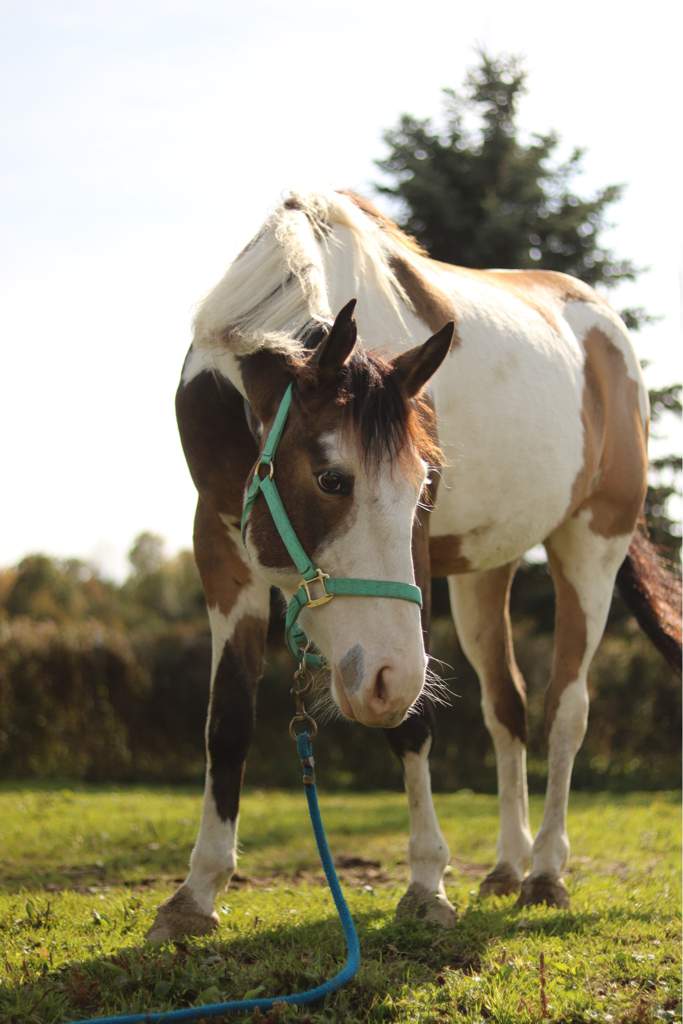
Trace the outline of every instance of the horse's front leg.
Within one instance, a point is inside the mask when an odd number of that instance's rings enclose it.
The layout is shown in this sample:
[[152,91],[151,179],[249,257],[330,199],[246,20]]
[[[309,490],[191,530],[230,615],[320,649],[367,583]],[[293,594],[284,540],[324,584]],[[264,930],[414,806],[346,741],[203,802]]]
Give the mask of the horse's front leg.
[[410,865],[410,884],[397,909],[397,916],[413,917],[451,928],[456,922],[456,913],[445,892],[444,873],[450,858],[449,850],[440,828],[432,800],[429,759],[429,754],[433,739],[433,712],[427,704],[423,709],[394,730],[386,730],[386,735],[393,750],[402,761],[410,822],[409,859]]
[[228,882],[235,868],[239,800],[245,762],[253,728],[256,685],[261,672],[269,606],[269,587],[253,577],[218,515],[200,503],[195,522],[195,553],[207,602],[212,638],[211,687],[205,736],[207,765],[200,829],[190,860],[190,870],[186,879],[174,894],[160,906],[147,937],[154,942],[207,933],[216,927],[218,920],[213,908],[216,895]]
[[[429,757],[434,737],[434,714],[427,695],[423,693],[418,710],[397,728],[385,731],[390,746],[402,762],[405,788],[408,800],[410,825],[409,857],[410,865],[410,884],[397,909],[397,915],[423,919],[444,927],[452,927],[456,920],[456,911],[447,898],[443,878],[450,856],[449,850],[439,826],[432,799]],[[423,593],[422,624],[425,646],[428,651],[431,613],[431,570],[429,552],[428,513],[423,510],[413,529],[413,557],[416,579]]]

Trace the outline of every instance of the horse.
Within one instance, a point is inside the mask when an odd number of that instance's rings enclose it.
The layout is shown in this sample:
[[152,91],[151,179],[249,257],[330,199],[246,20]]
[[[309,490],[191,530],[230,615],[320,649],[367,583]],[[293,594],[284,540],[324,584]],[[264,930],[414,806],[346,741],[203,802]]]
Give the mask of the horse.
[[[567,811],[573,762],[586,730],[589,704],[587,673],[605,626],[617,575],[642,625],[673,663],[680,657],[681,638],[670,585],[643,530],[649,408],[640,368],[622,320],[591,287],[565,274],[540,270],[476,270],[437,262],[369,201],[351,192],[288,193],[199,306],[175,401],[181,441],[198,497],[192,540],[212,632],[211,686],[206,731],[206,775],[200,827],[186,880],[158,909],[148,936],[153,943],[211,931],[217,924],[213,900],[235,870],[239,801],[268,626],[271,587],[291,598],[302,582],[262,496],[254,499],[243,537],[240,528],[245,495],[256,474],[272,476],[301,547],[319,568],[318,587],[304,602],[299,622],[325,659],[326,699],[346,718],[383,731],[402,764],[408,802],[410,883],[396,911],[451,928],[457,919],[443,884],[450,854],[432,804],[429,760],[434,725],[428,652],[431,577],[447,577],[456,634],[480,681],[483,714],[496,753],[500,816],[496,862],[479,887],[481,895],[518,893],[518,904],[569,905],[563,874],[569,855]],[[533,838],[527,813],[525,684],[515,660],[509,610],[512,577],[525,552],[544,544],[556,595],[554,651],[545,702],[549,773],[542,825]],[[329,574],[420,586],[423,604],[377,596],[331,596],[324,586]],[[258,461],[287,391],[292,400],[275,457],[266,467]]]

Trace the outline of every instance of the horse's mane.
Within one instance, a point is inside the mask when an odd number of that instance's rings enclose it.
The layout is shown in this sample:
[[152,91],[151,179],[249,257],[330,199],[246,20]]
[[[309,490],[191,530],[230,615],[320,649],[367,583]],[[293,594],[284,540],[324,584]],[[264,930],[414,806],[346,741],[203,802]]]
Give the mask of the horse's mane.
[[345,256],[356,293],[371,286],[389,336],[406,333],[400,306],[411,308],[411,302],[391,268],[391,255],[399,248],[406,254],[422,253],[417,244],[365,199],[350,192],[288,193],[201,304],[194,323],[194,345],[228,347],[233,353],[246,355],[265,348],[296,356],[302,349],[302,339],[321,321],[331,321],[337,311],[330,308],[325,265],[338,254],[342,245],[347,251]]
[[[290,193],[271,215],[201,304],[195,319],[194,345],[244,356],[266,349],[284,354],[301,369],[305,364],[306,340],[332,320],[337,311],[330,308],[327,273],[331,261],[342,254],[335,271],[343,274],[351,295],[369,294],[386,335],[399,338],[407,333],[401,310],[413,306],[391,268],[394,255],[422,255],[419,245],[365,199],[350,192],[306,193]],[[384,358],[358,346],[344,367],[338,399],[345,407],[345,421],[356,430],[366,464],[379,464],[385,455],[395,460],[411,441],[420,456],[431,465],[439,465],[441,457],[430,426],[432,417],[429,405],[419,398],[407,404]]]

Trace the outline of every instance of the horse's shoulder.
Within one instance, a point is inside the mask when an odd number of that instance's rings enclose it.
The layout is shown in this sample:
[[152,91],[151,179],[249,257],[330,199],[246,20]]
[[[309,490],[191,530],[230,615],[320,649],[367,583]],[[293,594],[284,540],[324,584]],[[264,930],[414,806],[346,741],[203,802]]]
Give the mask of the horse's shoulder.
[[181,442],[190,471],[200,496],[204,497],[223,512],[239,517],[243,485],[257,455],[257,448],[245,418],[244,401],[239,391],[219,372],[204,367],[194,374],[184,374],[176,393],[176,413]]

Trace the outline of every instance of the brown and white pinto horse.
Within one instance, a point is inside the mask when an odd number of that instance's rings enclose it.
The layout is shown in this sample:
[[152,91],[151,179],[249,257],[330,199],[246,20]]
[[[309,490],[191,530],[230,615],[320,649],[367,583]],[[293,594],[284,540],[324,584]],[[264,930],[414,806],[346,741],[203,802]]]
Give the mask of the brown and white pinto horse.
[[[201,825],[186,881],[158,910],[149,938],[158,941],[215,928],[214,898],[235,867],[240,788],[253,725],[256,683],[261,672],[272,585],[289,597],[300,582],[262,500],[255,503],[243,547],[238,527],[245,485],[287,384],[294,382],[293,406],[276,457],[275,480],[305,552],[332,575],[419,583],[425,606],[379,598],[341,598],[302,613],[301,625],[328,659],[330,697],[347,718],[386,729],[389,742],[403,763],[410,818],[410,887],[399,908],[446,925],[456,919],[442,883],[449,854],[432,806],[428,760],[433,731],[429,700],[417,700],[426,685],[430,577],[448,576],[456,632],[481,681],[483,713],[497,756],[501,819],[496,865],[481,885],[484,893],[520,892],[520,903],[568,904],[562,875],[570,851],[565,821],[573,761],[585,733],[588,711],[587,671],[602,634],[618,571],[637,595],[643,623],[674,659],[681,644],[675,621],[647,578],[654,563],[641,533],[635,533],[646,489],[648,398],[624,324],[592,289],[561,273],[471,270],[437,263],[367,202],[349,193],[289,195],[199,308],[176,400],[181,439],[199,497],[193,539],[212,631],[211,695],[206,734],[207,772]],[[535,840],[529,828],[525,756],[525,685],[514,659],[508,604],[515,567],[526,551],[542,541],[546,548],[556,592],[555,650],[546,702],[549,766],[545,814]],[[357,344],[352,295],[362,344]]]

